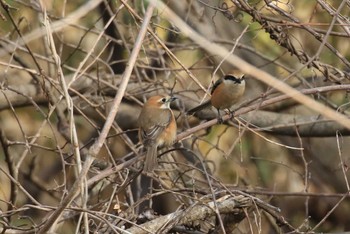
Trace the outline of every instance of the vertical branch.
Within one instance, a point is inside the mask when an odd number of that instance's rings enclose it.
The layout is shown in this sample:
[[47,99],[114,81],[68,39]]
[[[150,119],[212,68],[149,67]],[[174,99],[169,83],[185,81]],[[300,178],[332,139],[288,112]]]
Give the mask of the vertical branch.
[[[300,156],[302,159],[304,167],[304,192],[307,193],[309,192],[309,178],[311,175],[311,173],[309,171],[309,164],[306,159],[305,156],[304,151],[303,142],[301,138],[297,126],[295,131],[297,135],[297,139],[298,139],[301,150],[300,151]],[[308,220],[309,216],[309,197],[306,197],[305,202],[305,220]]]
[[[0,142],[4,151],[5,160],[7,164],[8,170],[10,175],[15,178],[14,163],[11,156],[9,152],[9,147],[7,138],[4,131],[1,128],[0,133]],[[15,203],[16,203],[18,191],[17,187],[16,187],[14,182],[10,180],[10,198],[9,202],[7,206],[8,207],[7,209],[8,211],[12,210]],[[11,217],[13,216],[9,216],[9,220],[11,221]]]
[[350,193],[350,186],[347,176],[346,171],[347,173],[347,167],[344,162],[343,159],[342,149],[341,148],[340,141],[339,137],[341,136],[340,133],[337,133],[336,135],[336,139],[338,151],[339,161],[340,159],[340,164],[344,178],[345,184],[346,184],[347,192],[348,193]]
[[154,8],[153,4],[150,4],[147,9],[144,20],[137,38],[135,44],[135,46],[130,56],[130,58],[124,73],[122,77],[122,80],[117,93],[113,101],[113,106],[107,118],[104,126],[98,138],[89,150],[89,154],[82,168],[81,172],[79,176],[73,185],[66,198],[62,200],[59,206],[45,222],[41,228],[38,233],[41,234],[45,233],[50,230],[51,226],[57,221],[64,210],[69,204],[73,201],[80,191],[80,185],[84,178],[85,179],[88,171],[94,159],[99,152],[103,144],[112,125],[116,115],[119,109],[119,106],[123,97],[132,72],[135,63],[143,41],[147,31],[147,27],[150,21]]
[[[43,19],[43,23],[46,31],[46,35],[49,47],[51,51],[53,59],[55,63],[55,71],[57,72],[57,76],[61,86],[66,103],[66,107],[69,113],[70,134],[69,138],[72,146],[76,161],[77,169],[77,174],[81,173],[82,166],[82,162],[80,152],[79,141],[75,122],[74,111],[74,106],[73,101],[68,91],[68,87],[66,83],[64,75],[61,64],[61,59],[57,52],[50,25],[45,5],[42,3]],[[88,197],[86,185],[86,179],[84,179],[81,184],[81,199],[82,206],[85,210]],[[88,231],[88,223],[87,214],[83,212],[84,218],[85,231]],[[59,97],[56,102],[59,103]],[[58,111],[60,111],[60,107],[58,107]]]

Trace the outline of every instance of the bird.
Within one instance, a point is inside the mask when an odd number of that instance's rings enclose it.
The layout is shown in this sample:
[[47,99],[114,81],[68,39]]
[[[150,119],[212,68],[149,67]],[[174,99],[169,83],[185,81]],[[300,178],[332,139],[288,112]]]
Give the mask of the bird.
[[157,95],[149,98],[144,105],[138,118],[139,134],[139,138],[142,143],[146,149],[146,156],[143,169],[146,174],[152,173],[157,166],[157,149],[163,146],[170,146],[174,143],[176,139],[177,127],[176,121],[173,113],[170,107],[170,103],[176,100],[178,98],[171,96],[161,95]]
[[[192,114],[210,106],[214,106],[217,110],[218,116],[218,122],[222,124],[222,119],[220,114],[220,110],[227,109],[236,104],[243,95],[245,90],[245,83],[244,74],[237,70],[235,70],[225,75],[220,79],[215,82],[211,90],[211,98],[203,103],[187,111],[187,114]],[[234,112],[229,111],[232,113]]]

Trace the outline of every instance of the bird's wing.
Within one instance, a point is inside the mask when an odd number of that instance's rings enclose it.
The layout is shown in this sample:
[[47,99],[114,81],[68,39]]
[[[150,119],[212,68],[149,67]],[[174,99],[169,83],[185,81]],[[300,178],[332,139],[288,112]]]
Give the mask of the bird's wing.
[[213,86],[211,90],[211,94],[213,94],[214,90],[224,81],[221,79],[220,79],[216,81]]
[[187,114],[191,115],[197,112],[210,106],[211,105],[210,100],[208,100],[199,105],[187,111]]
[[[192,114],[193,114],[210,106],[211,106],[211,102],[212,101],[208,100],[203,103],[187,111],[187,114],[191,115]],[[214,90],[223,82],[222,79],[220,79],[216,81],[211,89],[211,94],[213,94]]]
[[142,139],[145,141],[145,144],[153,144],[154,142],[158,137],[164,130],[169,124],[171,120],[171,113],[169,112],[163,119],[163,121],[152,126],[147,129],[142,129],[141,134]]

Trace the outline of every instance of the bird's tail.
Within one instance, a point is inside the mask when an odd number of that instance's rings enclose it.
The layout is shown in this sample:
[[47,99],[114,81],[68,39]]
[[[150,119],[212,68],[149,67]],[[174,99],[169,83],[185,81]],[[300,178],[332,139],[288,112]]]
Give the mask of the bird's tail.
[[210,106],[211,104],[210,100],[208,100],[199,105],[187,111],[187,114],[191,114],[190,115],[195,113]]
[[144,165],[144,172],[148,173],[152,173],[154,169],[158,166],[157,157],[157,147],[155,144],[148,147],[147,146],[147,151],[145,160]]

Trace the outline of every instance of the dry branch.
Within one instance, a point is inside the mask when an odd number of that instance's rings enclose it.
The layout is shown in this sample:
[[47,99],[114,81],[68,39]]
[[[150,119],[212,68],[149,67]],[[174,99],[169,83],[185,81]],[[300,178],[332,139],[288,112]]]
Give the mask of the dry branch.
[[[46,1],[36,2],[14,1],[14,8],[0,0],[5,13],[0,13],[3,34],[0,39],[0,134],[5,163],[0,163],[1,203],[2,216],[0,232],[35,233],[48,231],[86,233],[99,232],[124,233],[181,233],[260,232],[296,232],[319,231],[329,227],[347,230],[349,198],[348,168],[349,142],[348,113],[349,67],[348,40],[349,36],[348,1],[250,1],[236,0],[220,2],[175,0],[151,14],[146,1],[123,1],[91,0],[84,3],[69,1]],[[178,125],[178,142],[169,148],[159,150],[159,166],[150,179],[141,172],[144,156],[139,149],[136,120],[143,102],[149,96],[163,93],[176,95],[180,100],[172,106],[176,113]],[[186,111],[209,97],[208,87],[231,68],[233,64],[258,79],[247,78],[247,90],[241,104],[233,108],[235,116],[224,115],[225,124],[217,124],[216,112],[209,109],[188,117]],[[139,218],[146,209],[162,214],[142,222]],[[309,7],[300,17],[299,4]],[[39,3],[47,5],[47,14],[43,22],[44,6]],[[177,13],[169,16],[169,9]],[[324,109],[328,118],[322,117]],[[147,35],[140,37],[141,31]]]
[[[173,226],[192,226],[193,222],[203,220],[211,217],[216,216],[214,202],[212,201],[205,204],[205,203],[199,201],[190,207],[184,210],[180,210],[164,216],[157,218],[139,226],[139,227],[136,226],[126,230],[131,233],[139,234],[151,232],[152,233],[161,231],[165,227],[170,223]],[[222,214],[233,214],[243,213],[243,208],[249,208],[252,204],[251,199],[247,197],[240,195],[235,196],[229,196],[222,198],[217,201],[217,207],[221,215]]]

